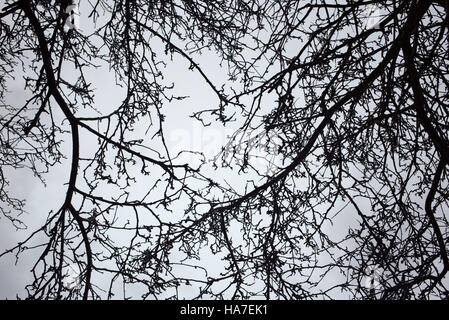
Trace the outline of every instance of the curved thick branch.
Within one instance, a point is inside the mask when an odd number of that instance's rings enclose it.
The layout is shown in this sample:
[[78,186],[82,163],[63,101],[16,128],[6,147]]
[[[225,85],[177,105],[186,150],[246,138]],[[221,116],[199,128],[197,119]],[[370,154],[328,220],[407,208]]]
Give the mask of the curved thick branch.
[[427,133],[432,141],[436,149],[439,153],[440,157],[444,159],[445,163],[449,163],[449,143],[443,140],[435,129],[430,120],[427,113],[426,101],[422,91],[422,88],[419,82],[420,75],[418,73],[415,67],[413,59],[413,54],[409,37],[403,40],[402,51],[404,55],[405,65],[408,75],[407,79],[412,89],[415,101],[414,105],[417,113],[417,117],[419,122]]
[[33,28],[39,43],[39,49],[42,55],[44,69],[46,73],[49,92],[55,99],[70,124],[72,133],[72,162],[68,188],[64,205],[68,206],[71,202],[75,187],[78,169],[79,157],[79,135],[77,121],[58,89],[56,80],[54,76],[54,72],[51,61],[51,56],[47,46],[47,44],[44,33],[37,18],[31,8],[29,3],[25,1],[21,1],[20,6],[29,20]]
[[440,248],[440,252],[444,265],[444,269],[443,274],[449,270],[449,262],[448,255],[444,238],[442,234],[439,226],[434,214],[434,210],[432,208],[432,204],[440,182],[442,172],[445,166],[445,162],[442,158],[439,162],[437,169],[435,173],[431,188],[427,196],[425,203],[425,211],[430,221],[435,233]]

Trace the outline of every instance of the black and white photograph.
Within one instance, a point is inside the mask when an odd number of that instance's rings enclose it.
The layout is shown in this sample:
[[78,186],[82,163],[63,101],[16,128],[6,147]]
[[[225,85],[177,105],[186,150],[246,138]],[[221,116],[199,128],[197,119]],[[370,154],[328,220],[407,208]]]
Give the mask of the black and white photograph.
[[0,300],[116,300],[160,301],[180,319],[244,316],[254,320],[271,314],[269,301],[392,300],[449,300],[449,0],[0,0]]

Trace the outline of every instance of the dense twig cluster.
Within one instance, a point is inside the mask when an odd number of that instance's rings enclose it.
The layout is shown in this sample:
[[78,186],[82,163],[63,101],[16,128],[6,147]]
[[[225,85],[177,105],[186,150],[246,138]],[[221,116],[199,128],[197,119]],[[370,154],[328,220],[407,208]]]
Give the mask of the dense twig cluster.
[[[18,217],[25,205],[9,194],[6,170],[27,167],[40,178],[64,157],[61,144],[68,134],[71,138],[71,165],[64,203],[49,214],[46,224],[7,253],[21,254],[32,248],[43,251],[33,268],[34,282],[27,287],[29,298],[112,298],[116,293],[137,294],[145,298],[281,298],[285,299],[332,298],[342,291],[346,297],[392,299],[447,297],[448,255],[449,73],[448,44],[449,20],[447,0],[299,1],[145,0],[89,1],[89,12],[82,15],[96,24],[95,31],[87,35],[76,30],[64,30],[69,1],[7,0],[0,15],[0,83],[1,87],[0,154],[0,212],[20,227]],[[181,97],[173,96],[163,80],[166,58],[177,55],[185,59],[216,97],[216,104],[191,116],[206,125],[240,123],[238,149],[223,149],[222,157],[215,157],[215,171],[231,167],[242,173],[251,171],[260,178],[247,182],[244,193],[211,177],[202,168],[181,163],[169,152],[164,129],[164,106]],[[96,104],[89,71],[101,65],[109,65],[124,96],[121,102],[102,111]],[[257,170],[248,160],[254,142],[250,131],[263,129],[269,138],[275,134],[280,165],[269,171]],[[196,62],[198,52],[214,49],[230,81],[220,87]],[[31,97],[23,106],[8,103],[7,87],[11,72],[19,65],[27,72],[25,90]],[[77,264],[80,271],[80,286],[66,286],[66,267]],[[380,277],[375,288],[364,282],[374,268]],[[30,244],[38,233],[45,233],[46,243],[34,247]],[[374,10],[378,14],[375,26],[365,23]],[[84,147],[83,139],[96,140],[94,149]],[[144,127],[146,134],[135,139],[134,129]],[[204,261],[213,259],[214,270],[205,266]],[[108,278],[108,285],[98,279]]]

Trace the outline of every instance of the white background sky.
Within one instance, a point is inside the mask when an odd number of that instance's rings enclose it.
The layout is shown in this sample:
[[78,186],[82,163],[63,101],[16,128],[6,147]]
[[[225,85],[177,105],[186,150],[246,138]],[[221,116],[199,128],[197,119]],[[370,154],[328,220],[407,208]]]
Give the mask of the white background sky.
[[[166,84],[175,83],[174,95],[189,96],[189,98],[181,101],[175,100],[163,108],[166,118],[164,130],[168,146],[173,155],[182,149],[203,152],[210,158],[220,150],[227,142],[226,137],[235,131],[241,123],[230,124],[228,129],[217,123],[205,128],[190,116],[193,112],[217,106],[217,99],[214,92],[206,85],[204,80],[196,70],[188,70],[189,64],[184,58],[175,53],[172,61],[168,63],[164,73]],[[27,232],[17,231],[6,218],[0,219],[0,251],[10,248],[25,238],[28,234],[43,224],[49,211],[59,208],[65,196],[65,184],[68,180],[70,161],[66,161],[52,168],[45,177],[46,183],[45,187],[28,170],[17,170],[10,172],[11,192],[19,198],[26,199],[26,214],[21,217],[28,227]],[[40,250],[26,252],[15,266],[15,255],[9,255],[0,259],[0,298],[15,298],[16,294],[25,297],[23,287],[33,279],[29,271],[42,250]],[[114,83],[114,75],[104,66],[89,75],[95,91],[95,107],[105,113],[114,109],[122,102],[123,92]],[[193,59],[199,64],[204,72],[218,88],[227,82],[226,68],[219,66],[219,58],[212,52],[205,51],[202,55],[194,55]],[[225,178],[231,184],[242,191],[248,180],[258,178],[253,174],[242,175],[228,169],[208,170],[203,173],[218,180]],[[23,90],[24,84],[20,70],[17,70],[16,81],[10,81],[8,103],[18,106],[23,105],[26,97]],[[330,234],[338,235],[350,225],[355,223],[353,211],[347,207],[333,227],[328,226]],[[204,266],[212,269],[219,264],[211,255],[203,260]],[[88,139],[82,139],[81,144],[82,152],[92,149],[96,146]],[[81,6],[81,18],[80,22],[81,32],[85,32],[87,22]],[[69,160],[71,150],[70,139],[66,139],[63,149]],[[194,166],[198,161],[198,156],[180,158]],[[144,134],[146,127],[136,129],[136,136]],[[132,192],[137,195],[145,191],[145,185]],[[270,103],[265,103],[261,114],[270,110]],[[292,43],[290,47],[292,54],[296,54],[297,44]],[[178,204],[177,210],[183,211],[183,204]],[[335,280],[341,280],[341,276],[335,275]],[[337,203],[336,207],[342,207],[344,203]],[[155,41],[155,45],[159,45],[163,53],[163,47]],[[90,110],[88,115],[95,116]],[[82,137],[89,137],[83,132]],[[4,2],[0,1],[0,9]],[[258,164],[264,166],[263,162]]]

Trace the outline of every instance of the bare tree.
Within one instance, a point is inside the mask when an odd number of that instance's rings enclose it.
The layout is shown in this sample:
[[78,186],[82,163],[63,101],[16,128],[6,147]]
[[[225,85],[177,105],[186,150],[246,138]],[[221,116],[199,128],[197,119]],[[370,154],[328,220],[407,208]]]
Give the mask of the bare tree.
[[[449,111],[448,0],[342,1],[245,0],[89,1],[90,11],[82,14],[96,24],[95,31],[88,35],[68,26],[70,1],[8,1],[2,6],[0,43],[2,100],[1,127],[1,212],[19,228],[24,202],[9,194],[6,168],[28,168],[40,178],[65,156],[60,143],[70,135],[72,148],[69,179],[64,202],[48,215],[47,223],[2,255],[42,250],[33,268],[34,280],[27,288],[29,298],[112,298],[117,291],[113,284],[121,280],[124,289],[140,286],[143,298],[182,297],[181,287],[195,286],[195,298],[249,298],[253,296],[288,299],[331,298],[341,292],[352,298],[390,299],[447,298],[448,246],[448,215]],[[214,162],[216,171],[229,169],[258,176],[257,180],[248,181],[244,192],[211,178],[203,168],[177,162],[178,155],[170,154],[164,131],[164,106],[177,99],[163,83],[163,67],[174,54],[184,58],[216,97],[217,105],[192,115],[204,125],[239,123],[239,129]],[[122,101],[104,113],[97,107],[88,71],[105,64],[113,70],[117,85],[125,91]],[[32,96],[24,105],[7,104],[9,75],[19,64],[27,72],[25,91]],[[229,81],[218,85],[198,64],[198,54],[210,48],[220,57]],[[276,136],[274,155],[281,161],[269,171],[260,170],[251,160],[254,144],[268,143]],[[80,269],[79,285],[67,287],[65,270],[71,264]],[[213,254],[219,275],[204,266],[203,256]],[[145,123],[149,133],[135,140],[132,130]],[[96,140],[95,150],[83,150],[83,139]],[[45,234],[46,243],[31,245],[38,234]],[[109,285],[102,287],[96,279],[109,274]],[[144,187],[146,195],[137,199],[133,192]],[[165,55],[157,51],[158,43],[165,45]],[[172,209],[177,202],[185,205],[182,211]],[[251,133],[259,129],[266,133],[265,138]],[[332,224],[341,222],[345,227],[333,230]],[[74,70],[67,80],[63,69]]]

